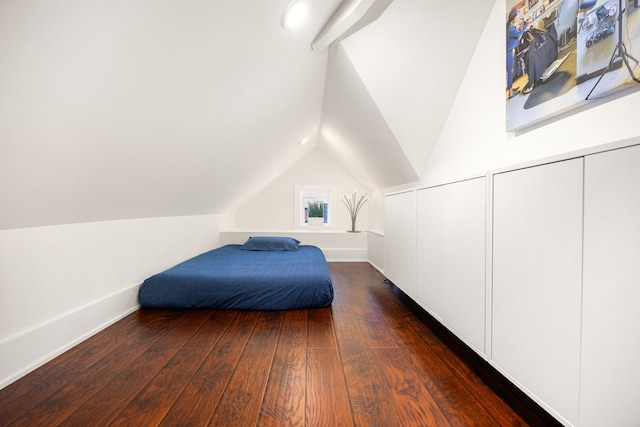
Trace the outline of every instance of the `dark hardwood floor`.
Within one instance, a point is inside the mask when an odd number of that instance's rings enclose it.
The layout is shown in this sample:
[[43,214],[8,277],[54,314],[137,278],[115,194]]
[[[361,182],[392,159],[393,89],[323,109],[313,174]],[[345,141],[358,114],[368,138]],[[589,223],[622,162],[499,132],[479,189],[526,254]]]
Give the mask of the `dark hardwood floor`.
[[518,414],[500,397],[431,330],[394,286],[384,282],[384,277],[367,263],[329,263],[336,293],[333,307],[326,309],[266,312],[200,310],[184,311],[139,310],[0,391],[0,426],[95,426],[112,425],[135,426],[351,426],[508,426],[545,425],[546,420],[526,411]]

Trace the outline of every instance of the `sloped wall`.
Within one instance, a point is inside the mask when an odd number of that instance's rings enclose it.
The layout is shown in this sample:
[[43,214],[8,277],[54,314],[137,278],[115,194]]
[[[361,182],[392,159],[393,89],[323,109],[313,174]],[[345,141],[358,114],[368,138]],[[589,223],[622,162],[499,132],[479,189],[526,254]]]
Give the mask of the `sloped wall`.
[[475,45],[489,13],[493,0],[419,1],[395,0],[376,21],[345,39],[342,44],[347,55],[362,82],[415,171],[420,174],[434,146],[446,118]]
[[[636,92],[583,111],[566,115],[560,119],[544,123],[532,129],[518,133],[505,133],[505,107],[504,46],[505,2],[499,0],[495,4],[472,59],[446,123],[422,176],[424,183],[450,181],[476,173],[600,145],[640,136],[638,117],[640,101],[640,92]],[[636,66],[636,73],[640,74],[640,70]]]
[[322,119],[318,144],[319,149],[325,153],[335,162],[355,177],[364,185],[370,188],[378,188],[402,184],[417,180],[418,175],[392,131],[346,52],[341,45],[332,46],[328,65],[322,112]]
[[0,94],[0,169],[2,210],[1,229],[151,217],[201,215],[221,212],[243,195],[294,164],[312,145],[303,148],[294,144],[305,136],[315,143],[320,118],[327,54],[315,54],[308,46],[322,24],[322,17],[329,18],[339,0],[312,2],[313,24],[293,34],[283,31],[278,22],[288,1],[141,1],[9,0],[0,2]]

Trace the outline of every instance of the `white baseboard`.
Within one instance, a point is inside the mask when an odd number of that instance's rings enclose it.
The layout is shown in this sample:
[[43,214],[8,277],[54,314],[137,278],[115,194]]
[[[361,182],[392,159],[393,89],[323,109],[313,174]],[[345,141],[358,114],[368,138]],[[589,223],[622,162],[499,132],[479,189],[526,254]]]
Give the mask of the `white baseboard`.
[[0,389],[5,387],[25,375],[31,372],[86,339],[138,309],[138,290],[140,285],[138,284],[110,295],[52,319],[0,342]]
[[375,264],[372,260],[369,259],[368,261],[370,265],[380,272],[383,276],[384,274],[384,269]]
[[366,248],[333,248],[325,249],[323,248],[322,250],[328,262],[367,262],[368,258]]

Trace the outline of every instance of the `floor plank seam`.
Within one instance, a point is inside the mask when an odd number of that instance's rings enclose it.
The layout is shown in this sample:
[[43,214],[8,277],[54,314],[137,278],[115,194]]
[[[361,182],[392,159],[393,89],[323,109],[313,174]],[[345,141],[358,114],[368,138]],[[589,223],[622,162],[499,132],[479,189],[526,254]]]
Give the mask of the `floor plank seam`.
[[[204,363],[214,350],[217,344],[229,328],[233,321],[237,318],[237,314],[232,317],[224,328],[219,335],[215,342],[212,344],[207,353],[202,360],[199,367],[194,370],[188,381],[186,381],[180,392],[176,396],[172,403],[169,407],[160,421],[158,425],[161,425],[174,408],[175,408],[176,404],[183,395],[198,373]],[[204,323],[205,323],[211,319],[213,315],[210,315]]]
[[341,371],[343,383],[347,392],[347,399],[349,403],[349,407],[351,412],[351,417],[352,425],[356,426],[356,422],[354,414],[354,407],[352,399],[351,393],[349,393],[348,384],[345,369],[344,350],[342,347],[338,338],[338,333],[335,318],[335,316],[332,316],[332,324],[333,332],[335,337],[338,354],[339,359],[341,364]]

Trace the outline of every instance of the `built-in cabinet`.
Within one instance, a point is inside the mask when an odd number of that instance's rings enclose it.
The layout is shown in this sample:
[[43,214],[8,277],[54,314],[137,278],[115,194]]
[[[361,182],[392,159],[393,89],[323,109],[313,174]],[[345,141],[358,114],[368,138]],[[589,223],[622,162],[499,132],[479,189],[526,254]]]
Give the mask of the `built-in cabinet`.
[[533,396],[574,426],[578,418],[580,349],[582,247],[583,158],[570,160],[493,175],[493,250],[492,337],[491,360],[499,370],[526,389]]
[[615,426],[640,426],[640,180],[640,145],[585,157],[584,259],[581,374],[580,379],[580,427]]
[[385,199],[385,274],[419,304],[479,353],[493,366],[564,424],[583,427],[600,426],[640,426],[640,301],[640,145],[591,152],[492,172],[487,177],[387,195]]
[[445,185],[418,189],[416,202],[417,216],[417,254],[416,301],[478,353],[485,354],[485,312],[486,304],[485,269],[486,178],[482,177]]
[[416,224],[415,191],[412,190],[385,196],[385,218],[384,253],[385,265],[384,270],[385,276],[404,292],[415,299],[416,285]]

